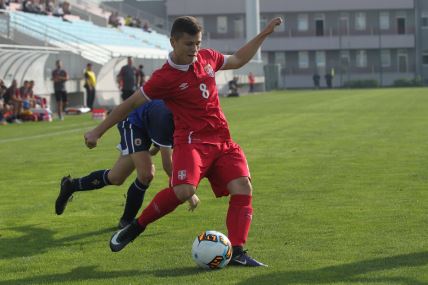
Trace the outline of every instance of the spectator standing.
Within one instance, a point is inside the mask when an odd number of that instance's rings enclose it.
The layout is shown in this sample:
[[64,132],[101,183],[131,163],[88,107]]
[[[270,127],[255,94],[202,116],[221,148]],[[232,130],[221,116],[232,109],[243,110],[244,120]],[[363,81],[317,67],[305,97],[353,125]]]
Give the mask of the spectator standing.
[[316,72],[313,76],[313,82],[315,89],[319,89],[320,87],[320,78],[321,78],[319,74]]
[[86,101],[86,106],[92,110],[93,108],[93,104],[95,99],[96,91],[96,78],[95,74],[92,69],[92,64],[88,63],[86,68],[84,72],[85,83],[84,86],[86,90],[86,96],[87,94]]
[[255,77],[253,73],[251,71],[248,75],[249,88],[249,92],[251,93],[254,92],[255,81]]
[[54,89],[54,93],[57,105],[57,109],[58,117],[60,120],[64,120],[63,113],[67,104],[67,93],[65,85],[66,81],[69,79],[68,76],[67,72],[62,68],[62,63],[59,59],[56,62],[56,69],[52,71],[52,76],[51,80],[53,81]]
[[4,94],[5,94],[7,89],[5,85],[4,84],[3,80],[0,79],[0,125],[7,125],[7,123],[4,116],[5,109],[4,98]]
[[0,99],[3,99],[4,94],[6,93],[7,87],[5,85],[3,80],[1,78],[0,81]]
[[327,88],[332,88],[332,84],[333,76],[331,72],[328,72],[325,76],[325,77]]
[[124,65],[121,69],[117,77],[118,82],[121,89],[122,94],[121,95],[122,100],[126,100],[129,97],[134,93],[136,83],[135,81],[136,69],[133,65],[132,57],[128,57],[127,60],[127,65]]
[[145,74],[143,70],[144,66],[143,65],[139,65],[138,69],[136,71],[136,85],[137,89],[142,86],[144,85],[145,81]]
[[0,0],[0,10],[6,10],[6,6],[3,0]]
[[234,76],[233,79],[228,82],[229,90],[228,98],[229,97],[237,97],[239,96],[238,89],[238,77],[236,76]]

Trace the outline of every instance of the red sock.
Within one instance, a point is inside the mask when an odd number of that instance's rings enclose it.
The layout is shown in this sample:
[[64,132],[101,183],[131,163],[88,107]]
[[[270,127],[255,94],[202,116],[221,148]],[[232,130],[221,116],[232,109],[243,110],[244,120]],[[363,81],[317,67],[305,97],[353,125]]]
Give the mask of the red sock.
[[147,207],[143,211],[139,217],[138,222],[141,226],[145,227],[149,224],[166,215],[174,210],[179,205],[183,203],[177,197],[172,188],[166,188],[155,195],[155,196]]
[[252,196],[246,195],[232,195],[230,199],[226,222],[228,230],[228,237],[231,242],[232,246],[243,246],[246,242],[251,223],[253,210],[251,200],[252,202]]

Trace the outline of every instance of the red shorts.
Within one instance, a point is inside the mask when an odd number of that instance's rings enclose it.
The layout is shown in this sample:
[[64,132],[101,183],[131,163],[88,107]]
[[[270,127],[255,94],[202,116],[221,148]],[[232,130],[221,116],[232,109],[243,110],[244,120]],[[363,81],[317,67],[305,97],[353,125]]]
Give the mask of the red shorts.
[[235,179],[241,177],[250,177],[248,165],[244,154],[239,145],[232,141],[216,144],[183,144],[175,145],[173,151],[173,161],[172,186],[184,184],[190,184],[197,187],[201,179],[207,177],[216,196],[217,197],[230,195],[226,184]]

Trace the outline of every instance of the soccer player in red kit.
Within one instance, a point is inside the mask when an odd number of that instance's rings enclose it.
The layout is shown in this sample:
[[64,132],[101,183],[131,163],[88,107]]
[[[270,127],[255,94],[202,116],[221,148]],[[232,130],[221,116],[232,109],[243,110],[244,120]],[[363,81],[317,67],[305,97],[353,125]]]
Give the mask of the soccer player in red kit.
[[206,177],[210,182],[216,197],[231,195],[226,220],[228,235],[233,247],[233,254],[230,264],[250,266],[263,266],[264,264],[247,255],[243,248],[248,236],[253,212],[252,203],[252,189],[247,162],[243,151],[231,138],[227,122],[220,107],[214,72],[221,70],[236,69],[241,67],[251,59],[263,42],[282,22],[282,18],[274,18],[260,33],[230,57],[211,49],[200,49],[202,34],[202,27],[194,17],[182,16],[174,21],[171,31],[171,44],[173,48],[166,63],[159,70],[155,71],[149,80],[128,99],[112,111],[108,117],[95,128],[85,134],[86,145],[90,148],[95,147],[99,138],[111,127],[124,118],[129,112],[145,102],[154,99],[163,99],[173,114],[175,125],[174,139],[172,187],[166,188],[158,193],[135,221],[123,229],[116,232],[111,238],[110,245],[112,251],[119,251],[141,234],[149,224],[171,212],[194,194],[201,179]]

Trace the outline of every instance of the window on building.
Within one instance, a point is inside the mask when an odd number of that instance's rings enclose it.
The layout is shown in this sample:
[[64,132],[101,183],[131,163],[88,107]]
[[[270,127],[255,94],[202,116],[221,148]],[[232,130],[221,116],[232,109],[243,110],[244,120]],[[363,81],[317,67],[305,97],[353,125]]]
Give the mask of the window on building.
[[348,35],[349,33],[349,13],[345,12],[343,12],[340,14],[339,21],[339,30],[341,35]]
[[356,66],[360,68],[366,68],[367,66],[367,51],[365,50],[358,50],[356,53]]
[[422,12],[421,20],[421,24],[422,28],[428,28],[428,12]]
[[390,28],[390,19],[389,12],[380,12],[379,17],[379,25],[381,30],[389,30]]
[[340,61],[342,66],[345,67],[350,65],[350,52],[347,50],[344,50],[340,51]]
[[359,31],[367,30],[366,29],[366,14],[363,12],[357,12],[355,15],[355,29]]
[[396,14],[396,25],[397,33],[400,34],[404,34],[406,33],[407,25],[407,12],[405,11],[397,11]]
[[382,49],[381,52],[381,66],[384,67],[390,67],[391,65],[391,51],[388,49]]
[[422,55],[422,64],[424,65],[428,65],[428,50],[426,53],[425,51]]
[[274,52],[274,58],[275,56],[274,62],[281,65],[281,67],[285,67],[286,63],[286,58],[285,53],[284,51]]
[[234,32],[235,37],[239,37],[240,38],[244,36],[244,21],[243,17],[239,16],[239,17],[234,18],[233,22],[234,28],[233,26]]
[[261,58],[264,65],[269,64],[269,57],[268,52],[262,52],[261,54]]
[[399,49],[397,52],[398,71],[398,72],[403,73],[407,72],[408,70],[408,54],[407,50],[403,49]]
[[261,16],[260,19],[260,28],[261,30],[265,28],[268,22],[268,20],[266,16]]
[[306,51],[302,51],[298,52],[298,64],[300,69],[304,69],[309,68],[309,53]]
[[318,36],[322,36],[324,35],[325,23],[325,18],[324,14],[320,13],[316,13],[318,14],[315,14],[315,35]]
[[228,32],[227,17],[225,16],[218,16],[217,19],[217,32],[221,34],[224,34]]
[[316,64],[317,68],[324,68],[326,65],[326,55],[325,51],[316,51],[315,56],[316,60]]
[[298,31],[307,31],[309,29],[308,22],[308,14],[298,14]]

